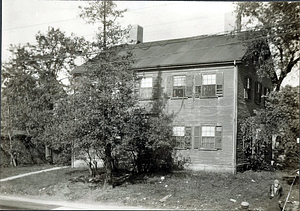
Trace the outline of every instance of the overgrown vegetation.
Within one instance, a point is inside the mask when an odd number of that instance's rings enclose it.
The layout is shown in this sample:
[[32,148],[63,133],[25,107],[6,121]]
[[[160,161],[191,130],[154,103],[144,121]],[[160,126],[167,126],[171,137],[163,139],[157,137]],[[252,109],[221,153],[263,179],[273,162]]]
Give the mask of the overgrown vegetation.
[[[16,154],[21,162],[25,163],[25,157],[31,159],[31,163],[36,163],[37,151],[42,162],[70,164],[72,154],[77,159],[85,160],[92,176],[100,174],[97,168],[97,162],[102,161],[105,167],[106,183],[112,185],[113,175],[118,175],[124,171],[128,173],[143,173],[161,169],[170,170],[172,165],[172,132],[171,125],[172,117],[163,113],[165,100],[161,88],[161,78],[159,74],[153,94],[154,101],[150,110],[139,106],[134,88],[141,80],[130,67],[134,60],[130,52],[126,50],[125,42],[129,28],[122,29],[117,22],[118,18],[123,17],[124,11],[117,10],[115,2],[109,1],[88,2],[87,7],[81,7],[80,15],[87,23],[100,24],[95,42],[88,42],[83,39],[74,36],[68,37],[58,29],[51,28],[44,34],[40,32],[36,35],[37,45],[11,46],[13,56],[9,62],[3,66],[2,79],[2,93],[3,99],[1,111],[2,122],[6,122],[7,140],[1,143],[1,147],[15,166],[17,165]],[[85,71],[69,73],[75,68],[74,61],[78,56],[85,57],[87,62],[82,66]],[[70,79],[70,85],[63,84],[58,78],[60,73],[64,73]],[[14,130],[23,131],[25,138],[18,140],[13,135]]]
[[[270,185],[275,179],[279,179],[283,188],[285,198],[291,186],[282,179],[282,173],[278,172],[266,172],[262,171],[258,172],[249,171],[235,175],[200,172],[179,171],[172,174],[151,174],[135,177],[134,180],[127,180],[127,182],[113,189],[103,190],[105,175],[99,176],[99,179],[88,177],[88,169],[72,169],[70,168],[57,171],[52,171],[1,183],[0,194],[26,195],[32,198],[37,197],[41,199],[52,200],[64,200],[88,203],[111,203],[115,205],[136,206],[142,208],[156,209],[219,210],[234,210],[240,207],[241,202],[246,201],[250,203],[250,210],[266,210],[271,202],[269,198],[269,191]],[[290,201],[299,201],[299,187],[296,183],[291,190]],[[162,203],[160,200],[168,195],[172,195]],[[235,204],[230,199],[236,200]]]
[[248,20],[246,23],[247,30],[245,43],[249,50],[248,51],[247,57],[254,61],[258,74],[261,78],[266,77],[272,78],[275,84],[275,90],[279,92],[282,82],[291,71],[296,68],[300,60],[300,35],[299,31],[300,25],[300,2],[280,2],[274,1],[272,2],[245,2],[237,3],[236,12],[240,15]]
[[[12,153],[16,152],[20,154],[20,158],[32,154],[31,149],[39,149],[37,150],[47,149],[48,154],[47,158],[50,163],[52,162],[51,152],[52,148],[51,135],[47,129],[53,127],[54,107],[56,101],[66,96],[66,92],[64,86],[58,78],[60,73],[66,73],[74,68],[74,60],[77,53],[84,51],[83,45],[84,40],[73,35],[69,37],[58,29],[51,28],[45,33],[39,32],[35,35],[37,44],[30,44],[14,46],[9,47],[12,56],[7,63],[3,64],[1,75],[1,120],[2,124],[1,133],[3,140],[1,149],[11,154],[12,164],[16,167],[16,162]],[[20,134],[27,137],[17,140],[16,136]],[[18,150],[18,145],[26,150]],[[19,163],[24,161],[19,158]]]
[[273,142],[273,156],[274,168],[295,169],[299,168],[299,147],[297,143],[297,139],[299,136],[299,87],[287,86],[278,92],[272,92],[265,97],[266,105],[265,109],[257,110],[255,116],[247,118],[242,125],[243,136],[246,147],[246,151],[245,152],[252,169],[267,169],[271,168],[271,163],[266,163],[266,156],[271,154],[269,146],[272,145],[272,137],[276,139],[274,144]]

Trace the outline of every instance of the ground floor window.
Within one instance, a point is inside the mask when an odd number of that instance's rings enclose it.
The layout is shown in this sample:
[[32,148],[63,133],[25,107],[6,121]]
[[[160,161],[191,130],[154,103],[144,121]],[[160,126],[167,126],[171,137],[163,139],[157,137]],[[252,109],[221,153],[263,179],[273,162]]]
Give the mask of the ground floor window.
[[203,126],[202,129],[202,145],[201,143],[202,148],[213,149],[214,149],[215,141],[215,127],[213,126]]
[[210,125],[199,126],[195,125],[194,127],[194,131],[193,138],[194,143],[193,145],[194,149],[207,149],[212,150],[210,149],[217,150],[221,150],[222,148],[222,126],[208,126]]
[[191,148],[191,127],[187,126],[174,126],[173,129],[173,136],[175,137],[176,143],[176,147],[179,148]]

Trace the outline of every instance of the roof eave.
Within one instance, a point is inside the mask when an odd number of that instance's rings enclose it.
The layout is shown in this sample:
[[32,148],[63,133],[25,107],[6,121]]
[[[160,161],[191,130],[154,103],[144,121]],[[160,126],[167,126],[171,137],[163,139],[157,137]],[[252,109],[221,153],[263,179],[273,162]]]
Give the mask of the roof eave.
[[148,71],[162,69],[166,69],[164,70],[170,69],[187,68],[192,68],[203,67],[212,66],[229,65],[241,64],[242,63],[241,59],[236,59],[238,60],[224,61],[215,62],[203,63],[197,63],[185,64],[167,65],[163,65],[139,67],[132,68],[133,70],[140,71]]

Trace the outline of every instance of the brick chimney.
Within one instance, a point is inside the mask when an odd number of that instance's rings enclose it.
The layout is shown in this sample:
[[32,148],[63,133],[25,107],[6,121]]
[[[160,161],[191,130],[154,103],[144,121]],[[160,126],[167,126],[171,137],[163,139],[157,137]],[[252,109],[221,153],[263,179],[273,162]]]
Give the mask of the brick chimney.
[[141,26],[137,25],[133,25],[129,32],[128,43],[130,44],[134,44],[143,43],[143,28]]

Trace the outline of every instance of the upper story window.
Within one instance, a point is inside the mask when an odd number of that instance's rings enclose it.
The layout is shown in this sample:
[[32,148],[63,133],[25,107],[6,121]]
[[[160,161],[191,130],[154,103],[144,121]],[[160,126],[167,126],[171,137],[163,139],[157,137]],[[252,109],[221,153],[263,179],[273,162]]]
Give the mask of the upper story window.
[[141,88],[152,88],[153,84],[152,80],[154,79],[151,77],[145,77],[147,78],[142,78],[141,83]]
[[140,83],[140,90],[139,95],[140,99],[150,99],[152,98],[153,88],[153,78],[151,77],[146,77],[142,78],[142,79]]
[[172,97],[176,98],[185,97],[189,98],[192,97],[198,98],[215,97],[223,97],[223,72],[217,72],[215,71],[211,73],[204,73],[190,74],[174,76],[171,75],[167,76],[167,88],[166,92],[168,97]]
[[173,97],[185,97],[186,80],[186,76],[174,76],[173,81]]
[[255,96],[254,100],[256,104],[260,104],[261,102],[262,88],[262,86],[260,82],[255,82],[255,94],[254,98]]
[[247,77],[248,78],[245,78],[244,95],[244,99],[247,100],[251,100],[251,94],[252,86],[252,82],[251,78]]
[[212,97],[216,96],[216,74],[204,74],[202,80],[202,96],[205,97]]

